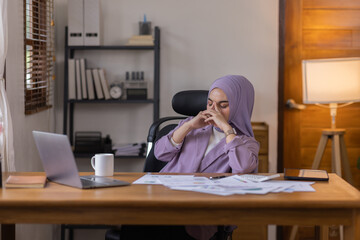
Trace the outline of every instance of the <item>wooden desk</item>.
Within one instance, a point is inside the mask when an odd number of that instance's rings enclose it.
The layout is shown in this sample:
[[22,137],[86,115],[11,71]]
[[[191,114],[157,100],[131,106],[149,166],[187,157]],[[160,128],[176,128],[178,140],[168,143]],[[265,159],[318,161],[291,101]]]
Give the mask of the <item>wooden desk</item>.
[[[17,223],[78,224],[182,224],[233,224],[237,225],[244,224],[311,225],[345,225],[345,239],[360,239],[360,192],[335,174],[330,174],[330,182],[319,182],[313,185],[317,192],[297,193],[273,193],[265,195],[247,195],[219,196],[200,193],[171,190],[161,185],[134,185],[125,187],[107,188],[92,190],[82,190],[60,185],[53,183],[48,183],[45,189],[2,189],[0,197],[0,223],[10,224]],[[115,178],[131,182],[143,175],[145,173],[116,173]]]

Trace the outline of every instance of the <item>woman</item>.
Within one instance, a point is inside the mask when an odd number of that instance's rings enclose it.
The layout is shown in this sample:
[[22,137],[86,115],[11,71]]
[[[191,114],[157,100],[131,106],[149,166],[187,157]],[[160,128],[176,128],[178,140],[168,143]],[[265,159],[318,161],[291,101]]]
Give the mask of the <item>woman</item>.
[[209,91],[207,109],[201,112],[196,117],[191,117],[183,121],[171,132],[157,141],[155,145],[154,153],[157,159],[168,163],[160,172],[170,172],[193,173],[199,172],[222,173],[230,172],[235,173],[252,173],[257,171],[259,144],[254,138],[250,120],[252,112],[254,100],[254,90],[252,85],[245,77],[236,75],[229,75],[218,79],[213,83]]
[[[228,75],[214,81],[209,91],[208,97],[207,110],[199,112],[197,116],[188,118],[183,121],[171,132],[157,141],[155,145],[154,153],[157,159],[168,163],[160,172],[196,173],[198,172],[219,173],[257,173],[259,145],[254,137],[251,125],[251,117],[254,101],[254,90],[252,85],[245,77],[236,75]],[[186,232],[196,239],[209,239],[214,235],[217,230],[216,226],[201,227],[197,226],[186,226]]]

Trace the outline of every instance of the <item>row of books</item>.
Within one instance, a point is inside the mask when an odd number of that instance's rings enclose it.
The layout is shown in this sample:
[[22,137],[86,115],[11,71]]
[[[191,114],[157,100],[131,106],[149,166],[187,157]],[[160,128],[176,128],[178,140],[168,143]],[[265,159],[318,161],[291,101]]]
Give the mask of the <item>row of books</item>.
[[68,59],[68,99],[70,100],[75,99],[80,100],[87,99],[91,100],[96,99],[110,99],[109,86],[106,77],[104,69],[101,68],[97,69],[85,69],[85,59]]
[[146,143],[132,143],[130,144],[117,144],[113,145],[112,149],[114,153],[115,156],[145,156],[146,148]]

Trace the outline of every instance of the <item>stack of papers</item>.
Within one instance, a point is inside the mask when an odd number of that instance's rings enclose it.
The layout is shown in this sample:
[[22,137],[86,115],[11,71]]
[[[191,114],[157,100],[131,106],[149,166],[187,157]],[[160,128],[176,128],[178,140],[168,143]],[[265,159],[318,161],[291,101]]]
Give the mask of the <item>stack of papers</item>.
[[147,143],[132,143],[130,144],[115,144],[112,148],[112,149],[114,152],[115,156],[145,156],[146,144]]
[[311,185],[315,182],[295,181],[271,180],[264,182],[254,182],[249,180],[245,180],[241,175],[234,175],[216,180],[211,180],[205,177],[199,177],[192,175],[161,175],[147,174],[132,183],[134,184],[160,184],[174,190],[192,191],[205,193],[226,196],[236,194],[262,194],[284,192],[315,192],[315,189]]

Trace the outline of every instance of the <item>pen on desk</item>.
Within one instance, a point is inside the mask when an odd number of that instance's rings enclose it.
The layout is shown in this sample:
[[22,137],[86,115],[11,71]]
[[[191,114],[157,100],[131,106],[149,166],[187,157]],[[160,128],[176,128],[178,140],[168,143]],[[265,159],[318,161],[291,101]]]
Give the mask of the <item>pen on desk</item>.
[[227,177],[224,175],[220,175],[222,176],[218,176],[210,177],[210,180],[214,180],[223,178]]

